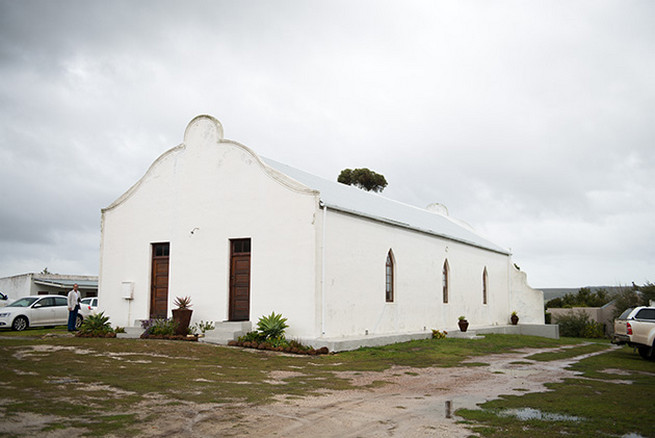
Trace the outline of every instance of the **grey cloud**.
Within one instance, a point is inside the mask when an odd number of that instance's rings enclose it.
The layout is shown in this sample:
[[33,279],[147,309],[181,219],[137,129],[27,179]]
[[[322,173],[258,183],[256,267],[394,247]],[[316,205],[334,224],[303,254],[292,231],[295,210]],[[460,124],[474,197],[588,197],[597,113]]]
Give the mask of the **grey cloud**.
[[[342,168],[367,166],[386,175],[390,183],[386,195],[421,207],[438,201],[499,244],[512,247],[518,262],[527,270],[533,283],[544,287],[593,283],[643,281],[654,256],[644,241],[652,240],[655,228],[647,218],[655,217],[653,173],[655,165],[653,114],[655,29],[650,23],[655,7],[652,2],[507,3],[364,2],[92,1],[0,1],[0,194],[0,276],[44,268],[96,274],[100,211],[131,186],[160,154],[181,142],[186,123],[199,113],[213,114],[223,123],[227,137],[251,147],[258,153],[334,180]],[[604,252],[618,252],[624,261],[611,265]]]

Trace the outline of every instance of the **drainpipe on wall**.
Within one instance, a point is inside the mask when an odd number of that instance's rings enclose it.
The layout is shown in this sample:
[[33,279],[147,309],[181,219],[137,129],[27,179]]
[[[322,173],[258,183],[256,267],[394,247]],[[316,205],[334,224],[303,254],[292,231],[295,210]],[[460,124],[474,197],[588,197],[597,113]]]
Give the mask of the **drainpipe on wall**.
[[327,207],[322,201],[319,201],[319,205],[323,207],[323,218],[322,231],[321,254],[321,302],[322,306],[321,315],[321,336],[325,336],[325,318],[326,308],[325,310],[326,302],[325,271],[325,249],[326,229]]

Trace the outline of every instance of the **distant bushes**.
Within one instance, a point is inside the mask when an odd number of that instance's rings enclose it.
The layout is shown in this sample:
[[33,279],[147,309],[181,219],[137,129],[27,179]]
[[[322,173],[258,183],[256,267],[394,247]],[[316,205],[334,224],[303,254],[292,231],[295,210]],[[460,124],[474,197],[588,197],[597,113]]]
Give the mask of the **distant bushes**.
[[591,320],[587,314],[581,311],[567,315],[558,316],[555,323],[559,324],[559,328],[560,336],[567,337],[590,338],[604,338],[604,328],[603,324]]
[[576,294],[567,293],[564,296],[552,299],[546,303],[546,308],[561,308],[584,307],[601,307],[608,303],[612,298],[606,289],[602,288],[593,291],[589,288],[580,288]]

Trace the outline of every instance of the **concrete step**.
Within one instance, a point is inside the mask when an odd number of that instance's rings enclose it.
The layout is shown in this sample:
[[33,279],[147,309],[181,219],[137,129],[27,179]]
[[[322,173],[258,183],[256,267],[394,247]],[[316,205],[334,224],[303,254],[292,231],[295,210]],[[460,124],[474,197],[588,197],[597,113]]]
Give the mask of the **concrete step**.
[[458,331],[452,330],[454,331],[449,331],[447,335],[448,338],[467,339],[483,339],[484,337],[477,334],[476,330],[468,330],[465,332]]
[[232,322],[228,321],[220,321],[214,322],[215,329],[206,331],[204,337],[199,339],[200,342],[204,342],[218,344],[227,344],[230,340],[234,340],[252,330],[252,323],[249,321]]
[[140,336],[144,331],[144,329],[139,326],[140,327],[125,327],[125,332],[127,333],[117,333],[117,338],[139,338]]

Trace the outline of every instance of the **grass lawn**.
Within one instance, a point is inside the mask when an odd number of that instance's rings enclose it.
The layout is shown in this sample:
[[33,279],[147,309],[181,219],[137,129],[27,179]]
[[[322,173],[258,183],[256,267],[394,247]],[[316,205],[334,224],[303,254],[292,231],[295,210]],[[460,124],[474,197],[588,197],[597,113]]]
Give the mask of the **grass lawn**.
[[[352,388],[350,380],[337,375],[342,371],[383,371],[394,365],[417,367],[453,367],[472,357],[529,347],[540,348],[567,345],[585,352],[607,346],[580,346],[582,340],[569,339],[553,340],[529,336],[488,335],[482,340],[451,339],[415,341],[324,356],[291,356],[262,351],[220,347],[201,343],[157,340],[76,338],[68,335],[63,327],[49,330],[29,330],[19,333],[0,330],[0,369],[4,370],[0,383],[0,416],[8,419],[27,414],[47,417],[42,432],[72,426],[90,436],[101,436],[111,431],[118,435],[134,434],[141,430],[144,419],[138,415],[140,405],[156,396],[168,403],[269,403],[279,396],[302,396]],[[550,393],[511,397],[485,405],[483,411],[465,411],[460,413],[480,432],[493,436],[527,436],[524,427],[530,427],[532,437],[553,432],[553,423],[534,425],[497,415],[501,409],[517,406],[535,406],[540,410],[584,416],[584,421],[574,425],[555,425],[556,430],[569,431],[583,427],[585,432],[621,433],[636,431],[645,436],[652,436],[652,414],[649,428],[630,426],[649,421],[647,411],[652,410],[652,403],[646,394],[653,394],[655,363],[644,361],[628,348],[585,360],[576,366],[585,376],[596,380],[576,379],[565,384],[552,385]],[[622,369],[628,376],[601,372],[611,368]],[[275,382],[271,374],[282,372],[284,385]],[[632,385],[613,383],[618,380],[632,380]],[[616,418],[620,426],[613,426],[609,418]],[[531,360],[553,360],[535,357]],[[623,419],[616,414],[618,407]]]
[[[566,379],[563,383],[548,384],[549,392],[527,394],[520,396],[508,396],[482,404],[482,410],[459,410],[456,414],[463,417],[473,426],[472,430],[484,437],[542,437],[565,436],[587,437],[620,436],[633,433],[645,437],[655,437],[655,414],[652,397],[655,392],[655,362],[643,360],[628,346],[584,359],[570,367],[581,374],[579,378]],[[543,361],[564,359],[606,348],[603,344],[598,343],[569,349],[556,353],[540,353],[527,358]],[[516,410],[528,417],[522,420],[514,414]]]

